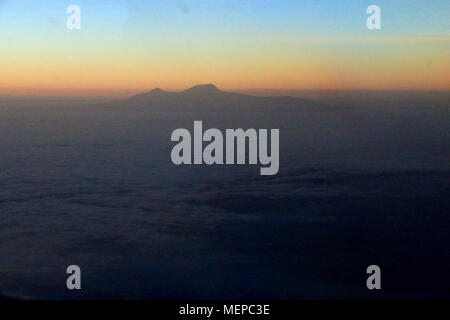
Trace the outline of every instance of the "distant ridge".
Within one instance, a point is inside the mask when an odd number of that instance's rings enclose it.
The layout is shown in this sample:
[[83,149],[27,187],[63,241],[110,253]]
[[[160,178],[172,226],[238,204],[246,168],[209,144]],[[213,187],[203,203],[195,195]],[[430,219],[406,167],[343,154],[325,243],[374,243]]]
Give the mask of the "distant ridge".
[[170,94],[205,94],[224,93],[224,91],[218,89],[215,85],[211,84],[199,84],[185,90],[179,91],[167,91],[160,88],[155,88],[151,90],[137,95],[137,96],[144,95]]
[[156,94],[165,92],[165,91],[159,88],[156,88],[150,91],[150,93],[152,93]]
[[190,94],[198,94],[202,95],[207,94],[215,94],[223,92],[224,91],[219,90],[215,85],[211,84],[198,84],[200,85],[196,85],[184,91],[183,92],[183,93]]
[[231,92],[223,91],[219,89],[213,84],[199,84],[185,90],[176,92],[163,90],[159,88],[128,98],[119,100],[114,103],[116,107],[139,108],[150,108],[156,110],[172,110],[176,111],[197,110],[221,110],[234,111],[238,112],[244,110],[277,110],[281,111],[286,110],[292,111],[301,110],[315,110],[324,106],[323,104],[300,98],[296,98],[284,96],[272,97],[263,97]]

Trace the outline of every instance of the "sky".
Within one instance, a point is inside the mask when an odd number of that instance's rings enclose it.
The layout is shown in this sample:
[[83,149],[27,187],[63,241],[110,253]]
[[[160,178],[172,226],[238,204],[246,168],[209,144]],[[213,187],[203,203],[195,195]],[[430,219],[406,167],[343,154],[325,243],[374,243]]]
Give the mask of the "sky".
[[[0,0],[0,93],[66,94],[87,92],[98,94],[145,91],[158,87],[169,90],[180,90],[199,83],[213,83],[220,88],[228,90],[270,89],[379,90],[450,90],[450,0],[185,0],[25,0]],[[378,5],[381,10],[381,30],[369,30],[366,26],[367,15],[366,10],[369,5]],[[78,5],[81,10],[81,30],[69,30],[65,24],[70,15],[66,11],[70,5]]]

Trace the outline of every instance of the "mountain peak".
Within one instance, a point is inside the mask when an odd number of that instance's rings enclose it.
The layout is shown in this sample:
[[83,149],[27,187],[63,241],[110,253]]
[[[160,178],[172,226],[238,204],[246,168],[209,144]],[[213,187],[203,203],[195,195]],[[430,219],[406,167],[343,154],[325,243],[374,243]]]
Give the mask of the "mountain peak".
[[211,84],[198,84],[200,85],[196,85],[189,89],[185,90],[186,93],[203,94],[217,93],[221,92],[215,85]]
[[148,93],[163,93],[164,91],[162,89],[158,88],[155,88]]

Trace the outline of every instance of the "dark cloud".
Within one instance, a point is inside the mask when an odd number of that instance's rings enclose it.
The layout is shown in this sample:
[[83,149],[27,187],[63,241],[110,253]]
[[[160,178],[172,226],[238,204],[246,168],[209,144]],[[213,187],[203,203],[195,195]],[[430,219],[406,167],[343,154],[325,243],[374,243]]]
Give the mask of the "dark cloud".
[[359,107],[336,111],[331,107],[320,112],[269,112],[276,98],[262,110],[250,100],[250,112],[205,111],[207,106],[200,107],[205,126],[218,128],[243,127],[269,128],[275,123],[280,124],[281,160],[280,173],[272,177],[260,177],[258,168],[250,166],[173,166],[170,162],[170,133],[172,128],[189,127],[197,115],[193,105],[188,111],[171,112],[151,104],[135,107],[129,104],[89,106],[50,104],[47,100],[20,100],[0,108],[0,213],[0,290],[16,297],[67,297],[64,268],[71,264],[81,265],[86,283],[82,298],[290,298],[361,298],[369,294],[359,276],[374,260],[388,270],[385,281],[390,284],[383,297],[404,297],[405,289],[411,297],[448,297],[448,286],[441,280],[448,275],[448,206],[450,173],[448,167],[448,107],[439,111],[434,98],[412,108],[409,96],[394,99],[396,106]]

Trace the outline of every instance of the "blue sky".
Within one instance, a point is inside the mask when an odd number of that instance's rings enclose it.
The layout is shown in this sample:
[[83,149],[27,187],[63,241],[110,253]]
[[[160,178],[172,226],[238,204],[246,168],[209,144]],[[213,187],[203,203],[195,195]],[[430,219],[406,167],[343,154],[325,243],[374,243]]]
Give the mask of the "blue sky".
[[[163,26],[167,29],[188,28],[206,28],[217,31],[229,32],[294,34],[309,35],[345,35],[364,34],[368,32],[365,28],[365,9],[372,4],[376,4],[382,9],[383,27],[382,33],[398,35],[448,35],[450,31],[450,1],[444,0],[369,0],[234,0],[171,0],[157,1],[135,0],[34,0],[24,1],[0,0],[2,4],[2,28],[21,28],[25,29],[38,26],[44,23],[64,23],[66,16],[65,10],[70,4],[80,5],[87,27],[100,28],[91,32],[114,28],[122,28],[127,21],[138,28],[130,30],[137,33],[152,33],[160,31],[156,28]],[[187,20],[191,25],[184,25]],[[34,32],[45,32],[41,29]]]
[[[227,88],[273,87],[308,88],[356,88],[360,83],[363,88],[382,87],[383,78],[387,71],[395,69],[397,78],[393,79],[399,88],[448,87],[447,75],[450,71],[450,0],[203,0],[34,0],[24,1],[0,0],[0,67],[10,78],[0,79],[0,87],[75,86],[75,79],[82,77],[86,86],[142,89],[152,85],[179,88],[199,82],[214,82]],[[81,30],[73,32],[66,29],[67,9],[71,4],[81,7]],[[368,30],[366,8],[373,3],[381,8],[381,30]],[[25,73],[31,70],[49,75],[47,81]],[[307,75],[310,82],[298,78],[296,74]],[[419,77],[423,83],[411,83],[412,77]],[[89,75],[88,70],[99,69]],[[105,78],[101,80],[97,74],[103,74]],[[337,79],[348,79],[340,84]],[[274,79],[270,84],[264,79]],[[20,79],[13,83],[11,78]]]

